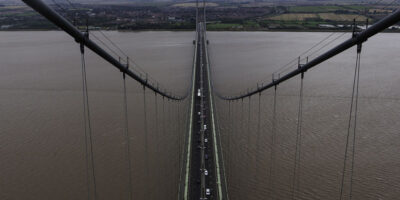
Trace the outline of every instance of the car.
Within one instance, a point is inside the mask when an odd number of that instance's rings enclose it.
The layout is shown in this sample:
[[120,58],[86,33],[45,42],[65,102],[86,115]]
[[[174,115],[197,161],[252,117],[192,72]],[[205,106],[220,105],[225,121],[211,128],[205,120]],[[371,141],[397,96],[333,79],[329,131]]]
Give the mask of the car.
[[210,196],[211,193],[209,188],[207,188],[206,191],[206,195],[209,196]]
[[205,137],[204,142],[207,143],[208,141],[207,137],[206,139]]
[[208,160],[208,154],[205,154],[205,159]]
[[207,176],[208,176],[208,170],[205,169],[204,171],[204,175]]

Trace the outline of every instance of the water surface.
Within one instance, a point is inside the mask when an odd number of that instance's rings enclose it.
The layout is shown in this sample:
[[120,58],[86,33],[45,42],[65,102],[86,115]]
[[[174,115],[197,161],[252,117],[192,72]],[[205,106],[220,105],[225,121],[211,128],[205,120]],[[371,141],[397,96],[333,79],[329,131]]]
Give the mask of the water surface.
[[[83,114],[81,68],[79,45],[63,32],[55,31],[43,32],[0,32],[0,193],[0,199],[14,200],[23,199],[66,199],[87,199],[85,145]],[[127,78],[129,122],[133,182],[132,191],[134,199],[176,199],[178,189],[180,148],[186,119],[183,115],[186,111],[187,101],[180,103],[164,101],[158,96],[156,100],[154,93],[146,91],[146,105],[144,105],[142,86]],[[99,199],[127,199],[128,191],[128,175],[126,155],[126,142],[124,134],[123,89],[122,74],[117,70],[94,54],[87,50],[86,59],[93,142],[96,182]],[[191,74],[194,32],[147,32],[131,33],[105,32],[109,37],[147,72],[163,86],[180,95],[187,94]],[[147,110],[147,146],[144,117],[144,106]],[[101,34],[94,32],[97,37],[101,38]],[[157,119],[159,125],[153,125]]]
[[[0,32],[0,199],[87,199],[85,148],[83,122],[81,73],[79,45],[64,33],[56,31],[41,32]],[[217,109],[224,153],[230,199],[291,199],[300,81],[298,77],[278,86],[277,93],[276,135],[273,149],[271,143],[273,115],[273,90],[264,91],[261,96],[231,103],[230,113],[227,102],[217,100]],[[400,34],[380,34],[364,43],[361,61],[360,92],[354,174],[353,199],[397,199],[400,194],[400,158],[397,154],[400,143],[399,129],[400,95],[400,72],[399,68]],[[306,73],[304,81],[304,102],[298,199],[338,199],[341,179],[356,55],[356,49],[352,48]],[[132,166],[133,193],[134,199],[177,199],[180,162],[180,149],[187,117],[187,101],[181,104],[165,101],[146,90],[146,105],[143,104],[143,87],[128,79],[128,102]],[[272,79],[272,73],[331,33],[244,32],[209,32],[208,36],[210,41],[209,50],[215,91],[223,95],[234,95]],[[122,74],[94,54],[87,51],[87,65],[96,176],[99,199],[127,199],[128,185],[123,116]],[[109,37],[123,49],[146,71],[164,86],[179,94],[185,94],[189,87],[193,55],[193,32],[146,32],[130,33],[106,32]],[[347,33],[327,48],[351,36]],[[147,145],[145,134],[144,107],[146,107]],[[314,53],[310,60],[325,50],[315,52],[316,48],[306,54]],[[346,176],[345,194],[348,194],[348,176]],[[258,117],[258,105],[261,99],[260,121]],[[275,159],[271,160],[271,150],[275,151]],[[296,68],[296,62],[291,65],[289,70]],[[339,32],[329,39],[340,37]]]
[[[218,101],[219,119],[227,169],[230,199],[291,199],[294,169],[300,82],[300,78],[296,77],[280,85],[277,90],[276,136],[272,139],[273,111],[273,89],[263,92],[261,96],[257,95],[243,101],[232,102],[230,111],[228,102]],[[397,199],[400,194],[400,159],[397,155],[400,138],[398,133],[400,129],[399,117],[400,109],[400,75],[399,66],[400,34],[378,34],[364,44],[361,59],[359,108],[357,121],[353,193],[353,199]],[[353,48],[314,68],[305,73],[303,115],[299,181],[296,199],[339,199],[344,156],[356,57],[356,49]],[[234,95],[255,87],[257,83],[269,83],[272,79],[272,73],[292,60],[321,40],[328,37],[330,33],[241,32],[219,32],[209,34],[212,69],[216,92],[223,95]],[[331,39],[339,38],[318,52],[319,46],[302,56],[302,64],[306,63],[304,59],[308,54],[313,54],[309,59],[314,58],[336,44],[350,38],[350,34],[337,33],[321,45],[328,43]],[[345,199],[349,198],[349,173],[346,173],[344,188]],[[296,60],[281,76],[297,67]],[[261,99],[260,122],[258,116],[258,104]],[[271,159],[271,151],[275,153],[275,159]],[[347,170],[351,166],[348,161]]]

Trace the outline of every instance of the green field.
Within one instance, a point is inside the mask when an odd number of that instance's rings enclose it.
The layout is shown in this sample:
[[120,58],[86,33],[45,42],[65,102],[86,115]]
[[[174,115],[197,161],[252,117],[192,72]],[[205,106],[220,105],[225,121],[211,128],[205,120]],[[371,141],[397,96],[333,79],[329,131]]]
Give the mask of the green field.
[[368,6],[360,5],[347,5],[345,6],[340,6],[345,9],[360,11],[367,10],[368,10],[372,7]]
[[321,21],[326,21],[345,22],[350,22],[354,20],[356,17],[356,20],[362,22],[366,21],[366,17],[365,16],[361,16],[354,14],[346,14],[326,13],[286,13],[288,14],[283,14],[275,16],[269,17],[268,16],[267,20],[286,21],[316,21],[314,20]]
[[289,7],[289,12],[300,13],[312,13],[329,12],[333,12],[337,10],[342,10],[343,8],[339,6],[292,6],[294,7]]
[[207,25],[207,29],[212,30],[229,29],[236,29],[244,26],[240,24],[226,23],[215,23],[213,24],[209,24]]
[[362,11],[366,9],[368,10],[370,8],[369,6],[359,5],[342,5],[340,6],[293,6],[288,8],[288,11],[294,13],[319,13],[326,12],[345,11],[350,11],[348,12],[357,11]]
[[[185,8],[190,7],[196,7],[196,3],[178,3],[171,6],[174,7],[187,7]],[[209,7],[215,7],[219,5],[216,3],[206,3],[206,6]],[[199,5],[201,6],[204,4]]]

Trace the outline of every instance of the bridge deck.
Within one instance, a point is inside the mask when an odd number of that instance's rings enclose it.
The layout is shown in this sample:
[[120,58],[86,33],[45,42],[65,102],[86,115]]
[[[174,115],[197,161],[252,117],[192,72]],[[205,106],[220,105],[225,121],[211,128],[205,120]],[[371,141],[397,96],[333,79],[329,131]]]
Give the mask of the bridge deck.
[[[213,157],[213,140],[211,136],[210,125],[209,95],[209,90],[207,86],[207,73],[205,65],[206,63],[206,59],[204,45],[204,36],[201,30],[199,30],[197,48],[196,74],[194,90],[195,94],[193,118],[192,135],[192,149],[190,173],[190,199],[199,199],[207,197],[207,199],[215,199],[216,190],[215,177],[215,165]],[[206,189],[210,189],[210,195],[206,195]]]
[[198,25],[195,61],[195,68],[194,85],[193,87],[194,93],[192,118],[190,152],[189,166],[188,194],[184,197],[187,199],[225,199],[221,193],[227,192],[221,190],[221,164],[219,163],[222,159],[219,158],[218,151],[218,145],[215,128],[212,101],[212,92],[211,83],[209,80],[208,57],[207,52],[207,44],[205,36],[205,27],[201,21]]

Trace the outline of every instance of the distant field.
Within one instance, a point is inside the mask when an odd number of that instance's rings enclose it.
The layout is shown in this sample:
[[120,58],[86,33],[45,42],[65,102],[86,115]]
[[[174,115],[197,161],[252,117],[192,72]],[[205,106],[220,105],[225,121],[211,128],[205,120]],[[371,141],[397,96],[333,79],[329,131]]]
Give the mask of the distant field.
[[17,10],[29,10],[28,7],[24,6],[3,6],[5,7],[0,7],[0,10],[8,11]]
[[27,6],[3,6],[5,7],[0,7],[0,8],[7,9],[18,9],[27,8]]
[[292,6],[294,7],[289,7],[289,11],[292,12],[297,12],[314,13],[329,12],[333,12],[337,10],[343,9],[342,7],[338,6]]
[[242,27],[242,25],[238,24],[226,24],[217,23],[213,24],[209,24],[207,25],[207,29],[211,30],[226,29],[236,29],[234,28]]
[[366,20],[366,16],[360,16],[353,14],[345,14],[325,13],[286,13],[288,14],[283,14],[266,18],[270,20],[285,21],[297,21],[316,20],[320,20],[341,21],[353,21],[354,18],[357,18],[357,21],[362,21],[362,22]]
[[[175,7],[196,7],[196,3],[178,3],[171,6]],[[216,7],[219,5],[216,3],[206,3],[206,6],[209,7]],[[199,6],[202,6],[203,4],[204,3],[199,3]]]
[[303,21],[307,19],[318,18],[318,15],[313,13],[306,13],[302,14],[298,13],[289,13],[287,14],[283,14],[267,18],[271,20],[286,21]]
[[370,9],[370,6],[358,5],[346,5],[344,6],[340,6],[343,7],[341,8],[354,10],[361,11]]
[[371,13],[392,13],[392,10],[383,9],[375,8],[373,9],[369,9],[368,12]]
[[340,6],[295,6],[289,7],[289,11],[291,12],[298,13],[317,13],[330,12],[334,12],[339,10],[344,11],[361,11],[367,9],[368,11],[369,7],[368,6],[360,5],[342,5]]
[[317,15],[319,16],[319,18],[323,20],[340,21],[353,21],[356,17],[356,21],[358,21],[362,22],[366,21],[367,17],[363,16],[361,16],[353,14],[344,14],[326,13],[321,13]]
[[255,8],[268,6],[272,6],[274,5],[268,2],[252,2],[250,3],[246,3],[239,5],[242,7],[251,8]]

